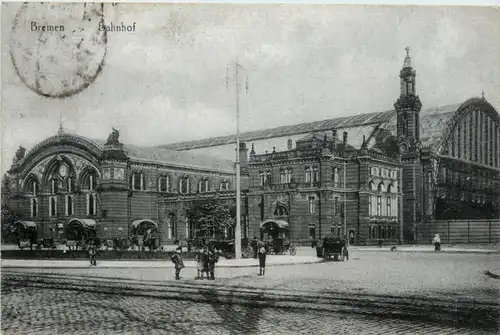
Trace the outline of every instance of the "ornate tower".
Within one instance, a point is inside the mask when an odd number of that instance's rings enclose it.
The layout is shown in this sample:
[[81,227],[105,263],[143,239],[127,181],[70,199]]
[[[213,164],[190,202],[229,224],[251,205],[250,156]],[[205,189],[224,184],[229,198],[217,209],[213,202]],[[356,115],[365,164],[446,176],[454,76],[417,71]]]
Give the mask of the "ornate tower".
[[400,96],[394,105],[397,113],[397,135],[401,153],[414,152],[416,151],[420,144],[419,137],[419,129],[420,125],[419,121],[420,111],[422,106],[419,97],[416,93],[416,71],[413,70],[409,53],[410,47],[405,48],[407,54],[404,61],[403,67],[400,72]]

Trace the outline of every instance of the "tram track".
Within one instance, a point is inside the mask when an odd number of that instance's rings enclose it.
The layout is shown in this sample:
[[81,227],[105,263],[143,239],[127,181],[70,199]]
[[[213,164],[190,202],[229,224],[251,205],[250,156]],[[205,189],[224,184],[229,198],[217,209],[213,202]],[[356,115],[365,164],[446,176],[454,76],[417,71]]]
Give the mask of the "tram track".
[[277,309],[312,310],[327,312],[355,314],[369,317],[414,320],[451,326],[489,330],[497,330],[499,326],[500,306],[492,302],[473,300],[461,297],[448,298],[425,296],[404,296],[374,295],[358,293],[350,294],[339,292],[290,291],[267,288],[240,287],[213,283],[168,281],[169,282],[154,282],[108,278],[86,278],[57,274],[38,274],[2,272],[2,294],[15,294],[16,288],[30,288],[74,291],[126,296],[145,297],[152,299],[181,300],[197,303],[250,305]]

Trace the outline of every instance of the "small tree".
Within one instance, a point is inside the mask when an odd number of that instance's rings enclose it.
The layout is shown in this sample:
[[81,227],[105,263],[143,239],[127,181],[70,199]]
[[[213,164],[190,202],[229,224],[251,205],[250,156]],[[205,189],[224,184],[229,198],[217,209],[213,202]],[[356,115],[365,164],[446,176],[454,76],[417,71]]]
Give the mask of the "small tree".
[[214,204],[207,204],[205,205],[197,206],[192,209],[190,214],[192,219],[203,234],[204,237],[207,237],[215,235],[220,235],[225,229],[233,226],[234,222],[233,218],[229,209],[223,206]]

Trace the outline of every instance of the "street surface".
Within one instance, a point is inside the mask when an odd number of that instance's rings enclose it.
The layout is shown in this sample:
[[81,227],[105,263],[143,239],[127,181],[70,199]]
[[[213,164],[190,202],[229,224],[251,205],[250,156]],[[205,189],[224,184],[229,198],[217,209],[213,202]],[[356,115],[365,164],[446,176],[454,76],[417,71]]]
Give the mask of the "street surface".
[[2,334],[121,334],[125,333],[178,334],[327,334],[495,334],[499,331],[500,305],[499,280],[483,275],[485,270],[498,268],[498,255],[383,252],[352,252],[348,262],[337,262],[269,267],[264,277],[257,276],[258,268],[219,268],[216,281],[195,281],[196,269],[183,269],[181,281],[174,281],[173,269],[156,268],[128,269],[109,268],[67,269],[2,269]]

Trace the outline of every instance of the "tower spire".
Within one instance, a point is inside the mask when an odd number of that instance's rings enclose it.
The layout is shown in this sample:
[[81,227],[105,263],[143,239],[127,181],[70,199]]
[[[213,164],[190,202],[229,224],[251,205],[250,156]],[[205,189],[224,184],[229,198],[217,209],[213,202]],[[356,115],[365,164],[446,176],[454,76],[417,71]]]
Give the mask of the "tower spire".
[[59,124],[58,135],[63,135],[64,133],[63,123],[62,118],[62,109],[60,109],[59,114]]
[[405,48],[407,54],[404,60],[403,68],[411,68],[411,59],[409,54],[410,48],[411,47],[407,46]]

